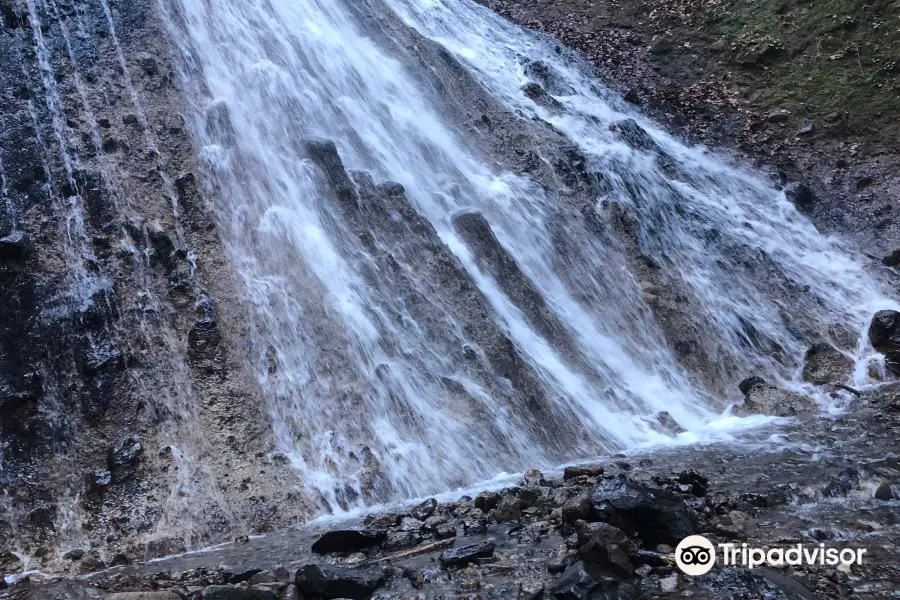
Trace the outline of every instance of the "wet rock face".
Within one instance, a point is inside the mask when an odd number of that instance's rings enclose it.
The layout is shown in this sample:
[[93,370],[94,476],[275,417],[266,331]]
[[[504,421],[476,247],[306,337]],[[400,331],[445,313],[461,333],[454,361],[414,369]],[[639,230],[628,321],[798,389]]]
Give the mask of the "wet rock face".
[[869,340],[874,348],[885,355],[885,364],[895,375],[900,376],[900,312],[891,310],[878,311],[873,318],[868,331]]
[[815,384],[842,383],[852,374],[853,366],[853,361],[828,343],[817,343],[810,347],[805,354],[803,372],[802,376],[804,381]]
[[783,389],[773,385],[758,377],[751,377],[741,382],[739,387],[744,395],[744,404],[735,408],[735,412],[740,415],[763,414],[773,416],[789,417],[816,411],[817,407],[813,401],[805,395]]

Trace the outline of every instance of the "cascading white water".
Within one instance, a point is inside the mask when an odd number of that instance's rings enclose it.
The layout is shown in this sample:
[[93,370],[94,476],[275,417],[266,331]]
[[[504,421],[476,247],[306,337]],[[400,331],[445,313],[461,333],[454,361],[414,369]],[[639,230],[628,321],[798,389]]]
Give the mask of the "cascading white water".
[[[716,384],[736,385],[717,364],[786,378],[811,336],[839,323],[859,331],[876,306],[890,303],[860,265],[814,229],[770,184],[699,149],[687,148],[636,116],[670,162],[666,170],[651,151],[633,149],[608,127],[630,115],[574,58],[557,52],[550,41],[514,26],[470,0],[374,0],[353,5],[341,0],[177,0],[161,4],[183,53],[183,77],[193,104],[189,122],[207,168],[208,189],[232,263],[242,278],[250,314],[253,361],[267,397],[278,443],[324,508],[335,509],[361,500],[411,497],[468,484],[504,471],[540,466],[664,438],[648,425],[648,418],[664,409],[689,430],[709,422],[725,403]],[[547,121],[574,141],[609,187],[595,202],[621,204],[635,215],[639,246],[686,295],[703,327],[714,383],[703,385],[674,358],[620,247],[592,233],[583,219],[558,214],[564,192],[492,166],[480,140],[464,138],[422,76],[390,52],[400,44],[372,40],[360,16],[360,7],[403,22],[448,49],[502,107]],[[459,309],[454,293],[434,280],[433,257],[419,254],[431,230],[397,208],[389,219],[419,241],[405,241],[373,221],[368,244],[324,181],[303,140],[315,137],[333,139],[348,169],[368,171],[375,181],[399,181],[415,212],[424,217],[476,286],[473,312]],[[503,248],[537,290],[550,316],[540,322],[485,268],[452,221],[471,210],[483,214]],[[514,371],[534,373],[537,390],[524,391],[479,363],[490,353],[474,339],[508,337],[525,364]],[[528,65],[540,60],[554,76],[556,107],[540,107],[522,92]],[[747,338],[763,339],[787,358],[775,359]],[[481,310],[489,312],[481,325],[470,325]]]

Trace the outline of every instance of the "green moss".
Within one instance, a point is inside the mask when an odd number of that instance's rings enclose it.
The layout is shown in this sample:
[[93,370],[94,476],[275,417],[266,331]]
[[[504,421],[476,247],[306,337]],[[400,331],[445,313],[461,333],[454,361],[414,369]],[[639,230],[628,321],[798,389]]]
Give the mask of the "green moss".
[[760,110],[786,108],[801,118],[821,120],[835,112],[841,116],[833,127],[873,129],[890,120],[895,122],[900,114],[900,1],[872,0],[865,2],[846,0],[705,0],[701,13],[706,29],[728,40],[739,56],[742,51],[750,56],[758,55],[761,49],[775,45],[781,50],[776,56],[766,59],[755,72],[753,104]]

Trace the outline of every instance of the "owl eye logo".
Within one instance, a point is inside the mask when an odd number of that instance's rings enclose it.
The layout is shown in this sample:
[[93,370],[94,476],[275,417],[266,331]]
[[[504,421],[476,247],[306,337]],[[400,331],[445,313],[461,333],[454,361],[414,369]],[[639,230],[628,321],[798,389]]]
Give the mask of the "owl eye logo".
[[680,556],[682,562],[688,565],[704,565],[709,562],[712,558],[711,552],[706,548],[699,546],[691,546],[686,548],[682,549]]
[[689,575],[695,576],[704,574],[710,571],[716,562],[715,549],[713,545],[709,540],[702,536],[694,535],[683,539],[678,545],[675,551],[675,561],[680,570]]

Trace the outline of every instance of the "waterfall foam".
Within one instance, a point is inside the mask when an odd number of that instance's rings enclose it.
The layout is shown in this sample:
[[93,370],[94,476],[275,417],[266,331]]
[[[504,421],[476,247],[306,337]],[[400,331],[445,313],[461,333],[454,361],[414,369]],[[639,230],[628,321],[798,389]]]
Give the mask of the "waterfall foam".
[[[242,279],[249,312],[250,354],[273,421],[278,443],[322,508],[329,510],[458,488],[494,476],[668,438],[652,426],[656,412],[667,411],[688,430],[699,430],[725,408],[728,391],[747,373],[765,373],[791,382],[808,341],[836,323],[860,332],[874,309],[894,304],[839,241],[821,235],[770,183],[701,149],[686,147],[628,109],[579,62],[548,39],[518,28],[469,0],[260,0],[178,0],[162,6],[182,55],[182,75],[192,104],[188,121],[207,169],[207,188],[232,265]],[[511,170],[498,150],[452,116],[460,112],[428,68],[414,65],[431,39],[479,86],[473,106],[497,105],[512,118],[512,129],[568,139],[568,162],[584,163],[576,172],[549,178]],[[659,313],[684,311],[653,299],[663,287],[690,307],[685,323],[693,338],[671,344]],[[536,172],[559,162],[558,147],[535,155]],[[705,373],[687,367],[678,353],[704,356]],[[622,241],[622,214],[633,239],[633,247]]]

